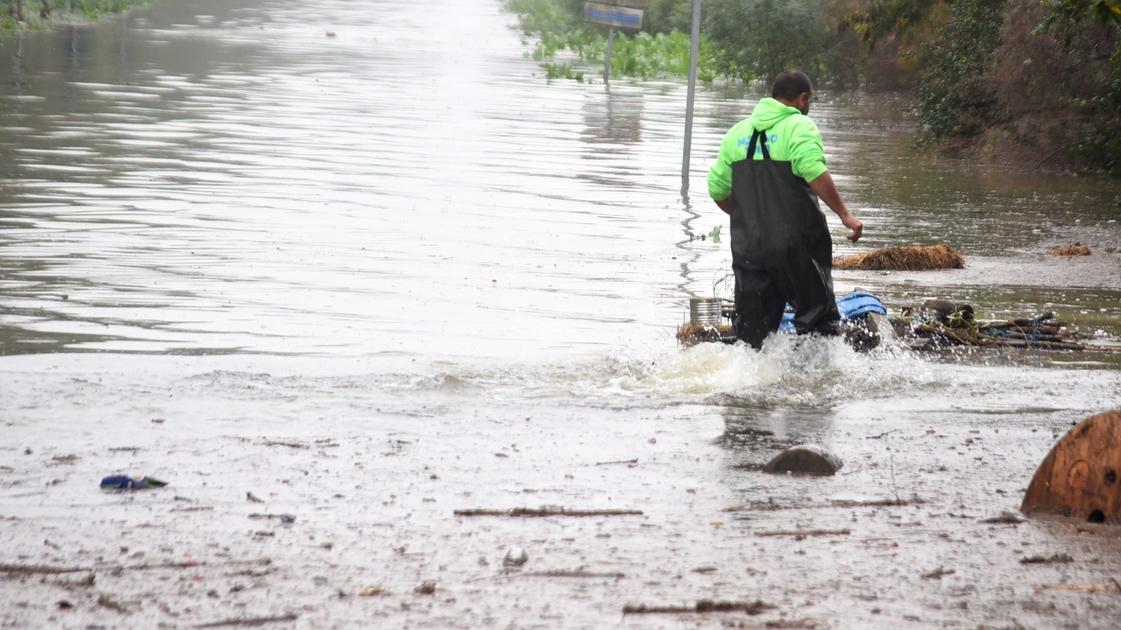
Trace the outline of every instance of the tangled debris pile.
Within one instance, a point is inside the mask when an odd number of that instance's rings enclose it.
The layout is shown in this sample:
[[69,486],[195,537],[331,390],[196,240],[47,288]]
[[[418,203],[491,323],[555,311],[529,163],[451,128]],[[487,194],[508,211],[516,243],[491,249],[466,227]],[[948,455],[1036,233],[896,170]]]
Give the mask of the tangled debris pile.
[[902,308],[903,317],[891,320],[898,335],[911,349],[932,350],[954,346],[1030,348],[1079,351],[1087,349],[1075,333],[1069,330],[1069,323],[1055,320],[1055,313],[1047,312],[1034,317],[992,321],[975,320],[973,307],[967,304],[960,305],[944,300],[929,300],[917,311],[912,307]]
[[676,338],[680,344],[687,347],[706,342],[719,342],[723,339],[734,335],[733,326],[729,323],[723,323],[715,325],[686,322],[677,327]]
[[897,246],[874,250],[835,259],[832,264],[835,269],[889,271],[920,271],[942,269],[964,269],[965,260],[961,253],[946,244],[927,246]]
[[[1047,312],[1036,316],[987,321],[976,319],[974,308],[970,305],[935,299],[926,301],[921,307],[903,306],[900,316],[891,318],[890,323],[896,338],[908,349],[923,351],[934,351],[952,347],[1013,348],[1071,351],[1102,350],[1107,349],[1087,345],[1070,327],[1070,323],[1055,319],[1055,313]],[[730,323],[734,310],[734,302],[722,300],[722,320],[720,324],[686,322],[677,328],[676,339],[685,347],[707,342],[734,342],[734,330]],[[884,318],[880,318],[876,323],[863,322],[864,326],[873,327]],[[858,326],[862,325],[861,320],[851,320]],[[877,338],[883,338],[882,331],[877,331]]]

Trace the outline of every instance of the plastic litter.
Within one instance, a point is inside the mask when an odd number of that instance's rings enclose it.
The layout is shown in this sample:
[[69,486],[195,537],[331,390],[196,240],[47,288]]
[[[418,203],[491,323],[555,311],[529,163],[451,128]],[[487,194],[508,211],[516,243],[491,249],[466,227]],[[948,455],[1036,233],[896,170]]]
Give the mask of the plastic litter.
[[137,490],[162,487],[167,486],[167,482],[158,479],[154,477],[147,476],[140,478],[131,477],[127,475],[111,475],[105,477],[101,480],[100,487],[103,490],[116,490],[120,491],[129,490]]
[[[843,321],[857,319],[871,313],[875,313],[887,316],[887,310],[878,297],[866,291],[856,290],[836,299],[837,307]],[[795,333],[793,306],[787,305],[788,310],[784,313],[779,330],[784,333]]]

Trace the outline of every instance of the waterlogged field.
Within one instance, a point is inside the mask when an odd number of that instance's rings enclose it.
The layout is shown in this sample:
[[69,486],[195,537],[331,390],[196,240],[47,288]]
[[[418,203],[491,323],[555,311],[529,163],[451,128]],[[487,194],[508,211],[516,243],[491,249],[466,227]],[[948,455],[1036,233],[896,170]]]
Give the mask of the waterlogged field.
[[[1052,522],[982,523],[1017,507],[1034,468],[1072,422],[1121,404],[1121,367],[1114,353],[975,352],[930,356],[889,349],[861,355],[836,342],[775,338],[758,354],[742,347],[679,348],[673,338],[690,296],[726,291],[727,244],[710,238],[724,216],[706,199],[704,174],[724,130],[747,112],[757,94],[733,85],[701,89],[688,196],[679,191],[685,86],[676,82],[551,81],[526,52],[499,2],[208,1],[160,4],[101,25],[0,38],[0,328],[0,624],[6,627],[188,626],[237,620],[289,626],[550,627],[654,626],[886,627],[1112,627],[1121,606],[1112,594],[1049,589],[1055,583],[1100,584],[1121,573],[1121,544],[1111,528]],[[863,94],[824,94],[812,113],[823,131],[831,170],[867,228],[864,247],[945,241],[966,251],[967,269],[929,274],[838,273],[838,289],[869,288],[895,309],[933,297],[969,302],[985,317],[1055,312],[1096,344],[1115,347],[1121,332],[1121,254],[1121,183],[1102,179],[1068,179],[931,158],[916,151],[906,103]],[[823,443],[846,461],[840,474],[825,481],[770,477],[759,468],[782,447]],[[642,511],[640,515],[531,519],[454,516],[455,509],[547,507]],[[687,605],[706,599],[762,603],[749,613],[622,616],[624,604]],[[132,494],[101,494],[96,482],[116,472],[156,475],[171,486]],[[1091,257],[1055,260],[1046,248],[1077,241],[1092,247]],[[831,216],[838,255],[855,252]],[[502,565],[511,547],[527,551],[524,566]],[[773,535],[795,529],[828,532],[804,537]],[[1060,553],[1070,562],[1021,563]]]

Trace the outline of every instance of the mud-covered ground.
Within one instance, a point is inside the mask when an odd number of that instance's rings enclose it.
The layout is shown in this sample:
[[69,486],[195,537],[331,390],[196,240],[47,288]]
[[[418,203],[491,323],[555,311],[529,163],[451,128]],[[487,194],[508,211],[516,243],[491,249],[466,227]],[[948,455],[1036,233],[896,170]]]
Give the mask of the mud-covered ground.
[[[303,377],[282,363],[152,358],[143,372],[97,356],[8,358],[0,367],[5,387],[0,474],[3,562],[0,623],[6,627],[179,627],[267,619],[272,627],[384,626],[389,627],[952,627],[1111,628],[1121,612],[1121,595],[1049,589],[1051,584],[1108,584],[1121,573],[1121,533],[1114,527],[1071,522],[983,522],[1017,510],[1027,483],[1046,450],[1082,415],[1070,409],[1106,404],[1121,388],[1118,372],[1028,370],[1038,394],[1032,404],[1009,405],[1022,387],[966,388],[962,382],[990,379],[999,384],[1007,368],[923,363],[912,356],[855,355],[841,346],[774,344],[758,356],[743,348],[700,347],[642,375],[637,366],[617,366],[610,382],[616,409],[601,405],[587,382],[573,381],[572,401],[557,392],[530,392],[539,403],[511,402],[510,376],[478,374],[465,378],[362,374]],[[716,374],[752,368],[772,375],[786,400],[770,406],[730,398],[660,408],[649,389],[699,365]],[[823,442],[846,461],[839,475],[823,479],[773,477],[758,467],[786,445]],[[641,515],[534,518],[454,517],[454,509],[539,507],[641,510]],[[766,603],[758,613],[622,615],[625,604],[691,605],[705,599]],[[171,483],[166,488],[119,494],[98,491],[100,476],[124,470],[158,475]],[[798,401],[810,382],[831,392],[827,410]],[[517,547],[529,555],[524,566],[504,567],[503,557]],[[908,390],[944,389],[941,403]],[[841,373],[863,363],[870,374],[850,378]],[[430,402],[420,409],[404,402],[419,395]],[[909,376],[896,373],[901,363],[915,364]],[[426,581],[436,586],[429,594],[415,590]],[[621,402],[627,390],[640,400]]]
[[[1063,353],[1075,366],[1057,370],[1051,355],[1016,352],[931,356],[886,349],[860,355],[838,344],[777,339],[759,355],[743,347],[706,346],[651,355],[552,365],[433,366],[382,370],[377,362],[310,358],[41,355],[6,357],[0,364],[0,566],[1,627],[447,627],[1112,628],[1121,612],[1121,529],[1079,522],[1025,520],[1017,513],[1024,489],[1043,456],[1075,420],[1117,404],[1121,378],[1112,355]],[[1054,260],[1024,255],[1009,260],[968,258],[967,269],[926,274],[841,273],[838,281],[863,284],[888,276],[899,286],[969,288],[979,276],[1013,280],[1030,261],[1038,261],[1037,284],[1055,287],[1058,274],[1078,286],[1117,289],[1110,255]],[[759,468],[782,448],[806,442],[825,444],[846,462],[838,476],[822,479],[774,477]],[[454,515],[455,510],[547,506],[581,510],[639,510],[641,514],[534,518]],[[624,614],[625,605],[694,606],[703,600],[747,603],[751,612]],[[101,476],[123,472],[158,475],[170,486],[117,494],[97,489]],[[520,549],[529,559],[521,566],[503,564]]]

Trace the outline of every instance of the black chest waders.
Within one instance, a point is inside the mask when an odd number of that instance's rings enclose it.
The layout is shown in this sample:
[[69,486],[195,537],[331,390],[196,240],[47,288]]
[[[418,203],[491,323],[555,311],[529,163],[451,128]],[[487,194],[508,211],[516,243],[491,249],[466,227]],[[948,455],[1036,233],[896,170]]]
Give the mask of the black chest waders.
[[[839,319],[831,278],[832,245],[825,218],[814,195],[805,180],[793,174],[791,162],[771,160],[765,133],[755,129],[749,144],[746,159],[732,164],[732,193],[731,236],[732,266],[735,277],[735,336],[760,349],[765,336],[777,331],[787,302],[795,307],[795,327],[798,334],[814,333],[835,334]],[[763,160],[754,160],[757,143],[762,152]]]

